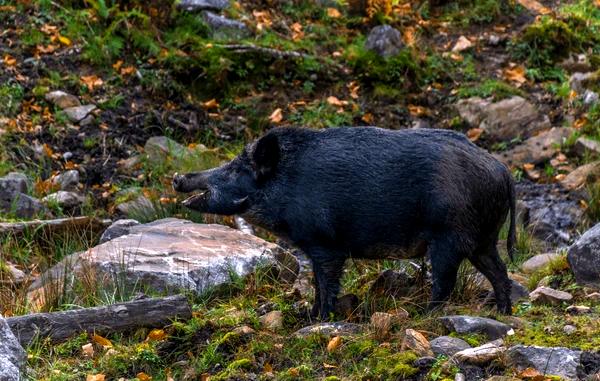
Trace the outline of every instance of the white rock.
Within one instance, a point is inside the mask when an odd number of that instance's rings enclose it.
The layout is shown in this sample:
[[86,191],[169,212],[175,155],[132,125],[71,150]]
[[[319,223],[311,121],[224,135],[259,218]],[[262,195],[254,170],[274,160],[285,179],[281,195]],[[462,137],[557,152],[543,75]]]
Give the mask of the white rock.
[[460,36],[459,38],[452,49],[452,52],[461,52],[471,48],[473,44],[469,39],[464,36]]

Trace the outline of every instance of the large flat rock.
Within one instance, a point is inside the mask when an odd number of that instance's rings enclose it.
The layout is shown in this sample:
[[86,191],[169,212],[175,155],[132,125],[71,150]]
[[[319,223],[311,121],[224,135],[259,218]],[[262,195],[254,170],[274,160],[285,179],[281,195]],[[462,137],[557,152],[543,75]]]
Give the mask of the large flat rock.
[[25,366],[26,358],[26,354],[11,330],[3,316],[0,314],[0,380],[5,381],[18,381],[25,378],[21,373]]
[[206,224],[199,224],[184,220],[170,218],[130,227],[128,233],[103,243],[86,251],[69,256],[51,269],[30,287],[30,297],[34,300],[39,295],[44,295],[39,290],[44,286],[63,279],[72,282],[76,276],[84,271],[94,271],[96,279],[123,282],[130,285],[142,285],[161,291],[190,290],[200,294],[213,287],[222,285],[231,281],[232,277],[243,277],[263,265],[275,269],[280,279],[293,282],[298,271],[298,263],[294,256],[277,245],[256,237],[222,225]]

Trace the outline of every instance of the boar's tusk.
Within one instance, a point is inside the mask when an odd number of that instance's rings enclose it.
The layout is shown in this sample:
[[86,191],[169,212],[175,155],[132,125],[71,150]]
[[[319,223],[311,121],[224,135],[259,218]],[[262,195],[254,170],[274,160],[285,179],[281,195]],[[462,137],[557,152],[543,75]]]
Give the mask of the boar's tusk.
[[242,205],[246,203],[248,199],[248,196],[245,196],[245,197],[238,199],[234,200],[233,203],[234,205],[238,206]]

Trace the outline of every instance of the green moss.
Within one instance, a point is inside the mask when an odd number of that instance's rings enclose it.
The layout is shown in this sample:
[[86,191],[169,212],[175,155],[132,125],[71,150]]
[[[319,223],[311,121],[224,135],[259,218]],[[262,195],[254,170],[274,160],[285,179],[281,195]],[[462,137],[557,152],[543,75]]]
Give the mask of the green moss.
[[24,91],[23,87],[16,83],[14,84],[6,84],[0,85],[0,115],[7,117],[13,117],[19,112],[24,95]]
[[492,97],[496,101],[511,97],[515,95],[523,96],[527,95],[522,90],[518,89],[503,81],[489,79],[475,86],[471,85],[466,85],[459,88],[456,94],[461,98],[467,98],[475,96],[485,98]]
[[466,27],[472,24],[486,24],[495,20],[500,16],[504,16],[514,12],[516,8],[512,3],[499,0],[461,0],[454,1],[443,7],[443,12],[442,19],[461,27]]
[[565,286],[571,284],[574,279],[569,267],[566,254],[564,254],[558,258],[552,260],[547,265],[531,274],[528,281],[528,287],[532,290],[536,288],[538,284],[543,278],[548,277],[552,280],[550,281]]

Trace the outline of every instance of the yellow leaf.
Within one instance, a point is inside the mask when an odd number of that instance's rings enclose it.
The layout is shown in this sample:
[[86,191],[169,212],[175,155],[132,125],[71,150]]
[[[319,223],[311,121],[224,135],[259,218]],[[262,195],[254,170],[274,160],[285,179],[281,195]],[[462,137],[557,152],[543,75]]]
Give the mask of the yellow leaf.
[[86,381],[104,381],[105,379],[105,375],[103,374],[88,374],[86,377]]
[[277,108],[277,109],[273,111],[269,118],[269,120],[273,123],[279,123],[282,121],[283,117],[282,110],[281,108]]
[[104,347],[112,347],[113,345],[111,341],[99,335],[95,334],[92,336],[92,340],[99,345],[103,346]]
[[340,18],[342,15],[339,10],[335,8],[330,7],[328,8],[327,9],[327,16],[331,18]]
[[167,336],[164,330],[160,329],[152,329],[148,335],[147,338],[148,340],[157,341],[164,340],[166,337]]
[[66,46],[70,46],[72,43],[70,39],[66,37],[59,34],[58,36],[58,40],[64,45]]
[[342,338],[339,336],[334,336],[329,342],[327,346],[327,351],[331,353],[332,352],[336,350],[341,344],[342,342]]
[[152,377],[143,372],[141,372],[136,375],[136,378],[141,381],[148,381],[152,380]]

